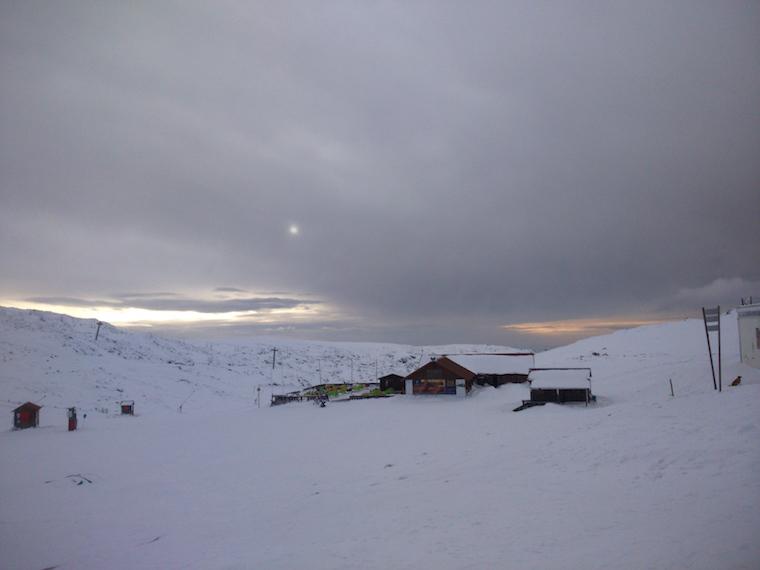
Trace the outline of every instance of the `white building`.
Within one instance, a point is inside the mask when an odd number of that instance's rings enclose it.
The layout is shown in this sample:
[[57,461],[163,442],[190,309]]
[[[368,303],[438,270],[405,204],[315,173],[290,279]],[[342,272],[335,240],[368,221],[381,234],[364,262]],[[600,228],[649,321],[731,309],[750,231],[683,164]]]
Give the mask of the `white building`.
[[737,308],[740,348],[740,358],[743,363],[756,368],[760,368],[760,303],[754,303],[756,304],[744,305]]

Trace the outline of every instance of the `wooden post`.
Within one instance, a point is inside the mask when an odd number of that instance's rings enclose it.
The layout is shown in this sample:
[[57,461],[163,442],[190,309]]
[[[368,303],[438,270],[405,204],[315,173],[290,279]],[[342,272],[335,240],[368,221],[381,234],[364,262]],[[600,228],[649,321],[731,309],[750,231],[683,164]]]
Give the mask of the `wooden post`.
[[714,388],[717,391],[717,385],[715,375],[714,365],[713,360],[711,348],[711,344],[707,324],[706,315],[704,307],[702,309],[703,315],[703,319],[705,327],[706,338],[707,338],[708,351],[710,359],[711,369],[713,378]]
[[669,382],[670,386],[671,396],[674,397],[674,391],[673,386],[672,379],[669,378]]
[[95,341],[97,341],[99,334],[100,329],[103,323],[101,321],[97,321],[97,326],[95,338]]

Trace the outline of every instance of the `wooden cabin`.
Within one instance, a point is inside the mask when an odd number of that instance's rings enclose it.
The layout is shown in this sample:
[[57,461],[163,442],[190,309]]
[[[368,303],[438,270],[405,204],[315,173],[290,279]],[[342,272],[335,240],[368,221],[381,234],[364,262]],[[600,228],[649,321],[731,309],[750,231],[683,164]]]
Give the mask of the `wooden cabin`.
[[121,415],[134,415],[134,401],[121,401],[120,403]]
[[535,368],[530,370],[528,379],[530,384],[530,402],[552,402],[556,403],[577,402],[588,403],[597,400],[591,391],[591,368]]
[[14,418],[14,429],[24,429],[39,426],[39,410],[43,407],[31,402],[26,402],[13,410]]
[[472,372],[447,357],[443,356],[430,361],[405,377],[411,381],[412,394],[456,394],[456,380],[464,380],[467,393],[471,389],[475,376]]
[[396,374],[389,374],[379,378],[379,387],[381,391],[384,391],[390,389],[398,393],[402,393],[404,390],[404,377],[400,375]]
[[519,383],[527,381],[529,371],[534,365],[535,357],[533,352],[521,352],[517,353],[494,353],[445,355],[434,359],[408,375],[406,380],[412,380],[412,394],[456,394],[456,380],[464,380],[466,393],[470,391],[473,384],[498,386],[508,383]]

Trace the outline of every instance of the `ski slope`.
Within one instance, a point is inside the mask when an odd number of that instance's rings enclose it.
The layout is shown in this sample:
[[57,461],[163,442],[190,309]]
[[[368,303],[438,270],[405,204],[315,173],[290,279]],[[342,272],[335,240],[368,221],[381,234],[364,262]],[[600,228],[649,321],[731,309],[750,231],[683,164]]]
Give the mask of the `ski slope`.
[[[64,415],[44,408],[42,428],[0,432],[0,449],[8,460],[0,472],[0,547],[6,568],[144,568],[463,569],[467,568],[586,569],[755,569],[760,567],[760,373],[738,363],[735,316],[724,316],[724,391],[713,391],[701,322],[693,320],[643,327],[585,340],[537,355],[538,366],[591,366],[598,404],[590,407],[549,405],[516,413],[511,411],[528,393],[522,385],[477,388],[468,399],[437,396],[331,403],[324,409],[307,403],[255,409],[236,377],[265,381],[266,362],[224,374],[213,368],[226,387],[220,396],[210,388],[199,391],[197,405],[177,414],[170,389],[153,392],[163,399],[132,418],[92,412],[76,432],[66,433]],[[18,325],[18,334],[3,333],[2,399],[14,399],[22,388],[21,367],[14,355],[11,380],[6,374],[9,342],[40,394],[50,399],[70,397],[64,382],[43,358],[33,369],[34,358],[51,352],[68,361],[80,341],[67,340],[69,348],[55,346],[61,337],[42,323],[38,329]],[[88,370],[86,363],[119,359],[124,387],[148,382],[128,375],[159,367],[143,338],[132,352],[82,354],[75,369]],[[202,350],[186,343],[159,340],[154,354],[200,355]],[[103,391],[90,384],[75,388],[83,400],[97,402]],[[346,346],[315,343],[302,354],[346,351]],[[193,381],[216,384],[196,356]],[[125,355],[138,353],[151,362],[143,368]],[[744,377],[739,388],[726,386],[739,373]],[[14,318],[27,322],[40,316],[18,313]],[[71,382],[73,365],[58,367]],[[671,398],[668,379],[672,378],[676,396]],[[388,350],[363,347],[373,355]]]

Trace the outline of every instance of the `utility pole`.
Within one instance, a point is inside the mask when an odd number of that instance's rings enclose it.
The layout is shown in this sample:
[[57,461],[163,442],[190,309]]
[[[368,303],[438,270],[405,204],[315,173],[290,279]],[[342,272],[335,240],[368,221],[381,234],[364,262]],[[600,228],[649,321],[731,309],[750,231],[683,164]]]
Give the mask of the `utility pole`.
[[271,383],[274,384],[275,376],[275,372],[276,354],[278,350],[275,346],[272,350],[273,354],[272,366],[271,379]]

